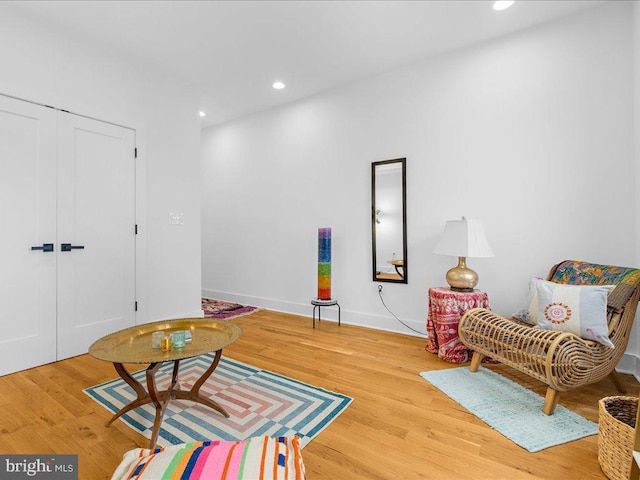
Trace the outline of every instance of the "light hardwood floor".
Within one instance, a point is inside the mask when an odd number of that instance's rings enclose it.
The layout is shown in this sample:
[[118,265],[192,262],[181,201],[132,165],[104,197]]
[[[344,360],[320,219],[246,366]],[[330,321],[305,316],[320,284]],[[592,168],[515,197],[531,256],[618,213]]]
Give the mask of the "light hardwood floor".
[[[354,401],[335,421],[303,450],[308,480],[493,479],[604,479],[597,460],[597,435],[532,454],[515,445],[426,382],[417,374],[421,371],[456,367],[424,351],[425,339],[322,321],[312,330],[311,319],[266,311],[233,320],[243,328],[242,339],[223,351],[226,356],[306,382],[353,397]],[[149,441],[118,421],[108,428],[104,425],[111,415],[83,393],[83,388],[117,377],[111,364],[84,355],[0,378],[0,453],[79,453],[80,479],[97,480],[109,478],[125,451],[140,446],[147,447]],[[598,422],[597,402],[601,397],[618,394],[607,379],[599,383],[561,396],[559,403],[592,420]],[[546,391],[543,385],[500,365],[489,367],[542,394]],[[640,387],[632,376],[620,375],[631,395],[637,395]]]

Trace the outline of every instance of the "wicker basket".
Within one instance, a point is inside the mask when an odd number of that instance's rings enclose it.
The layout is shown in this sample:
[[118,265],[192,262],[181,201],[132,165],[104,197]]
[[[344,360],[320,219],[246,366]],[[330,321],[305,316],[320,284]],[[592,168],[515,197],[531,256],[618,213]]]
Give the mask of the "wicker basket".
[[601,469],[610,480],[628,480],[630,471],[635,437],[635,426],[638,403],[638,397],[616,396],[602,398],[599,402],[599,425],[598,448],[598,459]]

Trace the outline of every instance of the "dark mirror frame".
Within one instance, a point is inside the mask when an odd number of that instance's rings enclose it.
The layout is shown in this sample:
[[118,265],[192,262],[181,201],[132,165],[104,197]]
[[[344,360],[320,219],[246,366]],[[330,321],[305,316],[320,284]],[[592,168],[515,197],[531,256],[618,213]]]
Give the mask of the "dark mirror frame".
[[[408,284],[407,239],[406,202],[406,158],[395,159],[375,162],[371,164],[371,214],[372,236],[372,270],[373,274],[372,279],[375,282],[386,282]],[[402,167],[402,178],[401,183],[402,193],[402,247],[403,273],[401,279],[391,279],[377,278],[376,231],[376,166],[392,164],[393,163],[400,163]]]

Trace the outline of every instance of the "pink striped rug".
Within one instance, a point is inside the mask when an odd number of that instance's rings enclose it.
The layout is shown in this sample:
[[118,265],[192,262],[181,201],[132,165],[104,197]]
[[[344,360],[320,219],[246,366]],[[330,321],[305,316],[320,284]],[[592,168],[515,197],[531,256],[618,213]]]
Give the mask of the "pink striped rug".
[[[202,387],[201,392],[221,405],[231,416],[226,418],[208,407],[184,400],[172,400],[167,407],[158,437],[158,444],[162,446],[208,440],[244,440],[251,437],[262,436],[278,437],[295,435],[300,437],[300,447],[304,447],[344,411],[351,402],[352,398],[311,385],[222,356],[214,373]],[[83,390],[86,394],[113,414],[136,398],[134,390],[120,378]],[[180,364],[179,378],[182,389],[190,389],[212,362],[212,354],[185,359]],[[150,403],[134,409],[120,417],[123,422],[146,437],[150,438],[155,416],[155,407]],[[172,362],[167,362],[159,370],[156,376],[158,388],[166,388],[171,380]],[[145,369],[131,374],[145,384]]]

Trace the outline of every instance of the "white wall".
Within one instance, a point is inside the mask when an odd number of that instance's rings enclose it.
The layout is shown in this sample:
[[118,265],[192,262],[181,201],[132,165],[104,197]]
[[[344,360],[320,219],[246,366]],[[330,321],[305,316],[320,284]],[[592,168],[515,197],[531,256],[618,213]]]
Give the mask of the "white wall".
[[[137,220],[140,227],[137,252],[137,297],[139,302],[138,323],[169,317],[200,314],[200,252],[199,141],[198,99],[194,90],[143,67],[122,60],[122,55],[102,49],[87,38],[77,38],[68,32],[25,16],[4,1],[0,7],[0,93],[18,97],[134,128],[136,133],[139,156],[137,166]],[[169,227],[167,215],[169,211],[183,212],[185,226]]]
[[316,281],[316,227],[333,227],[333,296],[341,302],[343,322],[406,332],[386,313],[377,297],[376,283],[371,281],[370,164],[375,161],[407,156],[407,189],[409,285],[385,284],[385,301],[399,317],[423,332],[427,311],[427,288],[444,284],[444,274],[457,260],[431,254],[445,221],[463,216],[482,219],[496,258],[468,260],[481,277],[478,287],[489,292],[493,310],[511,314],[525,296],[529,277],[545,274],[555,262],[570,258],[624,266],[637,264],[636,225],[637,209],[633,122],[632,31],[629,3],[611,2],[585,13],[432,59],[203,132],[203,294],[310,316]]
[[[636,261],[635,265],[640,265],[640,219],[638,218],[640,214],[640,94],[640,3],[634,1],[632,18],[633,26],[633,44],[634,92],[634,116],[635,150],[636,208],[633,220],[635,224],[636,234],[635,238],[636,254]],[[618,370],[635,373],[636,378],[640,381],[640,327],[638,324],[640,313],[636,316],[636,319],[627,351],[627,354],[623,357],[618,366]]]

